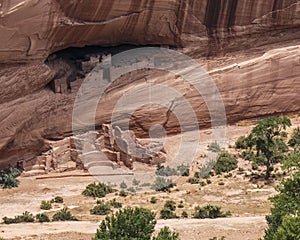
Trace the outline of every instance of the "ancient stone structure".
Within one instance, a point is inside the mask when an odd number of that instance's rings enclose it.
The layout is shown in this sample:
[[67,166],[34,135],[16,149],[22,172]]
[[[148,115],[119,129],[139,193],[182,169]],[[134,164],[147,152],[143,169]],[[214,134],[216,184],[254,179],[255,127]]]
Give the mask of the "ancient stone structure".
[[[299,44],[300,32],[300,0],[227,0],[126,0],[122,1],[90,0],[85,1],[47,0],[42,1],[30,0],[0,1],[0,167],[21,162],[35,161],[36,157],[49,150],[49,140],[63,139],[71,135],[72,111],[75,97],[81,81],[76,63],[57,59],[51,63],[51,56],[58,51],[69,47],[100,46],[116,46],[122,44],[149,45],[161,45],[184,48],[180,50],[199,60],[215,82],[223,99],[229,124],[240,120],[262,116],[300,111],[299,91],[300,87],[300,48]],[[195,109],[200,127],[210,127],[210,117],[205,104],[193,89],[177,76],[156,71],[139,71],[120,77],[107,91],[107,100],[102,102],[96,117],[96,125],[109,122],[114,105],[121,96],[132,87],[149,82],[164,84],[181,92]],[[180,127],[174,116],[166,117],[170,109],[156,106],[147,106],[136,111],[132,118],[131,127],[139,138],[147,136],[149,128],[154,124],[164,125],[168,133],[173,134],[180,132]],[[92,68],[94,59],[90,57],[90,62],[81,63],[86,73]],[[107,79],[112,76],[109,69],[104,69],[102,78]]]

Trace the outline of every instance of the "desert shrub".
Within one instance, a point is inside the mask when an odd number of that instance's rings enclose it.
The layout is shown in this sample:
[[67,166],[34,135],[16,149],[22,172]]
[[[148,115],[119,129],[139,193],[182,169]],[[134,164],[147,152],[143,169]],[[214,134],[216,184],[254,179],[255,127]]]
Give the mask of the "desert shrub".
[[203,187],[206,186],[206,182],[202,181],[198,183],[201,184],[199,185]]
[[188,218],[188,213],[185,211],[183,211],[181,215],[183,219],[184,218]]
[[97,202],[97,204],[94,208],[90,210],[90,213],[96,215],[105,215],[109,214],[111,210],[110,208],[110,204],[109,203],[105,203],[102,201],[103,202],[99,202],[101,201]]
[[203,165],[200,169],[198,173],[198,177],[201,178],[206,178],[210,176],[211,174],[211,172],[215,164],[215,161],[213,160],[211,160],[207,162],[203,164]]
[[42,214],[37,214],[35,218],[36,218],[37,221],[41,223],[44,222],[50,222],[50,221],[49,217],[45,214],[41,213]]
[[156,172],[156,175],[161,176],[174,176],[178,175],[178,174],[177,170],[172,168],[168,166],[158,165]]
[[294,130],[290,139],[288,143],[291,147],[299,146],[300,144],[300,129],[299,127],[295,129]]
[[151,183],[143,183],[139,186],[142,187],[151,187]]
[[226,239],[225,236],[223,236],[219,238],[217,237],[210,238],[209,240],[225,240]]
[[130,187],[126,190],[132,193],[135,193],[136,191],[136,189],[132,187]]
[[68,209],[69,208],[63,208],[63,209],[53,215],[52,220],[55,221],[76,221],[78,220],[75,216],[74,217],[71,213]]
[[93,197],[97,198],[101,198],[106,196],[108,194],[113,192],[113,189],[109,186],[103,183],[92,183],[91,185],[90,183],[82,193],[85,196]]
[[46,210],[50,210],[52,207],[52,205],[50,201],[42,201],[40,207],[40,209]]
[[155,204],[157,203],[157,198],[155,197],[151,197],[150,202],[150,203]]
[[198,184],[199,183],[199,179],[195,177],[192,177],[188,178],[187,182],[191,184]]
[[120,184],[120,188],[122,189],[126,189],[127,187],[127,185],[123,180]]
[[153,240],[179,240],[179,234],[176,232],[171,231],[168,226],[167,228],[165,225],[165,227],[161,229],[156,237],[153,237]]
[[219,155],[217,159],[217,161],[214,167],[216,174],[220,174],[224,172],[229,172],[237,168],[238,167],[237,163],[238,163],[234,156],[228,152],[226,151],[222,151]]
[[140,180],[139,182],[138,180],[134,178],[132,182],[132,183],[134,186],[138,186],[140,184]]
[[121,210],[111,216],[107,216],[105,220],[102,221],[98,230],[93,240],[134,240],[132,239],[141,240],[150,240],[153,233],[156,222],[154,213],[146,209],[142,208],[126,208],[123,210]]
[[122,190],[119,192],[119,196],[123,197],[127,197],[128,195],[128,193],[126,191]]
[[10,167],[9,168],[5,170],[1,170],[0,173],[0,186],[3,188],[14,188],[18,187],[19,183],[20,182],[16,179],[20,174],[21,172],[17,169]]
[[168,219],[177,218],[177,217],[174,211],[176,210],[176,203],[173,201],[167,200],[169,201],[166,201],[163,208],[160,212],[160,217],[163,219]]
[[122,208],[122,203],[118,202],[115,198],[109,202],[109,205],[115,208]]
[[203,207],[196,207],[194,212],[193,215],[194,218],[198,218],[202,219],[207,218],[212,218],[212,219],[221,217],[225,217],[230,215],[230,212],[224,213],[221,211],[221,207],[212,205],[207,205]]
[[58,203],[63,203],[64,201],[64,199],[60,196],[56,196],[53,200],[53,202]]
[[181,176],[189,176],[190,172],[189,169],[191,168],[187,165],[182,164],[178,166],[177,169],[177,170]]
[[238,149],[247,149],[249,145],[247,141],[247,138],[244,136],[240,136],[242,137],[239,137],[235,143],[235,148]]
[[32,214],[26,211],[21,215],[15,216],[14,218],[10,218],[4,217],[3,220],[5,224],[9,224],[25,222],[34,222],[34,218]]
[[208,150],[212,152],[218,153],[222,150],[221,149],[220,145],[216,142],[213,142],[208,145]]
[[153,189],[155,189],[157,191],[162,191],[166,192],[175,185],[172,181],[172,180],[161,177],[157,177],[153,185]]

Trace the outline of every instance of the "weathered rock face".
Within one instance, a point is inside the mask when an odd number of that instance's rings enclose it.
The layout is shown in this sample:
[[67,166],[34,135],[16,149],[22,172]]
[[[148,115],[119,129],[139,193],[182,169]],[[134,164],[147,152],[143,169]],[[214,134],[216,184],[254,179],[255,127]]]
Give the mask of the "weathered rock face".
[[[0,137],[0,166],[21,161],[35,161],[36,156],[52,149],[47,139],[60,141],[71,134],[71,114],[75,96],[81,82],[78,69],[67,61],[45,61],[51,53],[69,47],[81,47],[89,45],[115,46],[120,44],[151,45],[168,45],[176,47],[184,47],[182,51],[198,58],[206,67],[215,81],[224,100],[228,122],[233,123],[242,119],[279,113],[300,111],[299,91],[300,87],[300,49],[299,45],[300,31],[300,0],[276,0],[272,1],[254,0],[204,0],[146,0],[102,1],[90,0],[86,1],[48,0],[41,1],[35,0],[0,0]],[[176,76],[151,71],[123,76],[108,93],[107,101],[102,102],[96,119],[98,124],[109,122],[114,104],[127,90],[147,80],[156,83],[164,83],[179,90],[193,104],[200,126],[207,127],[209,123],[209,114],[204,102],[199,102],[197,94]],[[145,135],[152,124],[159,123],[166,126],[168,132],[178,133],[178,122],[174,116],[169,116],[167,123],[165,117],[168,109],[153,106],[136,111],[132,123],[132,127],[140,137]],[[230,55],[222,60],[212,57],[209,61],[199,56],[213,56],[218,53]],[[239,59],[238,52],[245,52],[243,60]],[[223,60],[222,67],[215,63]],[[228,58],[234,59],[227,64]]]
[[[129,0],[119,1],[91,0],[87,1],[49,0],[40,1],[36,0],[16,0],[10,1],[2,0],[0,7],[0,62],[16,61],[34,59],[45,59],[51,52],[71,46],[100,45],[115,45],[129,43],[138,45],[155,44],[171,45],[181,47],[194,46],[199,53],[208,54],[217,50],[226,48],[239,49],[243,46],[249,46],[254,43],[242,41],[251,34],[261,34],[270,37],[269,31],[274,32],[289,28],[298,27],[300,23],[300,0],[273,0],[269,1],[257,0],[230,0],[226,1],[218,0]],[[238,41],[229,41],[233,38],[241,39]]]

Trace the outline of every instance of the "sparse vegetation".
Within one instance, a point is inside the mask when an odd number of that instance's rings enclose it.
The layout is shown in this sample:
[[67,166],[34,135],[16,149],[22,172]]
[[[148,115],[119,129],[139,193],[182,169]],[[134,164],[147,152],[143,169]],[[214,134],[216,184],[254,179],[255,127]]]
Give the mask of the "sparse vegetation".
[[42,214],[37,214],[36,217],[35,217],[37,221],[41,223],[46,222],[50,222],[50,218],[45,214],[41,213]]
[[139,182],[138,180],[134,178],[132,182],[132,183],[134,186],[138,186],[140,184],[140,180]]
[[122,203],[117,201],[115,198],[109,202],[110,206],[114,207],[115,208],[122,208]]
[[237,164],[238,163],[234,156],[228,152],[224,150],[222,150],[217,159],[216,163],[214,167],[214,172],[215,170],[216,174],[220,174],[224,172],[229,172],[237,168],[238,167]]
[[119,192],[119,196],[123,197],[127,197],[128,195],[128,193],[126,191],[122,190]]
[[82,193],[85,197],[86,196],[97,198],[101,198],[104,197],[108,194],[113,192],[113,189],[109,186],[103,183],[92,183],[91,185],[90,183]]
[[222,150],[220,146],[217,142],[213,142],[209,144],[208,147],[208,151],[214,152],[217,153],[221,152],[221,150]]
[[156,175],[161,176],[174,176],[178,175],[178,174],[177,170],[172,168],[168,166],[165,167],[165,166],[158,164],[157,166]]
[[120,184],[120,188],[122,189],[126,189],[127,187],[127,185],[123,180]]
[[52,207],[52,205],[50,201],[42,201],[40,207],[40,209],[45,210],[50,210]]
[[182,164],[177,167],[177,171],[179,172],[180,176],[189,176],[190,174],[190,170],[189,172],[190,167],[187,165]]
[[91,214],[98,215],[105,215],[109,214],[111,210],[110,208],[110,204],[108,203],[104,203],[104,201],[97,201],[97,205],[92,209],[90,211]]
[[176,232],[171,231],[170,228],[165,226],[165,227],[162,228],[159,232],[157,236],[158,237],[153,237],[153,240],[178,240],[179,238],[179,234]]
[[19,183],[19,180],[15,179],[20,175],[21,172],[17,169],[10,167],[9,168],[5,170],[1,170],[0,173],[0,187],[5,188],[14,188],[18,187]]
[[56,196],[53,200],[53,202],[58,203],[63,203],[64,201],[64,199],[60,196]]
[[32,214],[26,211],[21,215],[16,216],[13,218],[4,217],[3,220],[5,224],[10,224],[26,222],[34,222],[34,218]]
[[175,213],[174,211],[176,210],[176,203],[173,201],[168,200],[164,205],[163,209],[160,212],[160,217],[163,219],[167,219],[178,218],[178,217]]
[[196,207],[193,216],[194,218],[198,218],[202,219],[207,218],[213,218],[211,219],[217,218],[230,216],[232,214],[229,212],[224,213],[221,211],[221,207],[212,205],[207,205],[203,207]]
[[69,208],[63,208],[63,209],[53,215],[52,220],[55,221],[76,221],[78,220],[75,216],[74,217],[71,213],[68,209]]
[[162,191],[166,192],[175,185],[172,181],[172,180],[161,177],[157,177],[153,185],[153,189],[155,189],[157,191]]
[[150,202],[152,204],[156,204],[157,202],[157,198],[155,197],[151,197]]

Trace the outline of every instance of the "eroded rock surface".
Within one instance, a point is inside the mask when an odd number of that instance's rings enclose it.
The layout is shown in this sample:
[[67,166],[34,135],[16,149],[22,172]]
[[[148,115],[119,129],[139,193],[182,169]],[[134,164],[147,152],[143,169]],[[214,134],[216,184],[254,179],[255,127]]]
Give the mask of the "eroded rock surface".
[[[295,112],[300,111],[300,56],[300,0],[253,1],[241,0],[224,1],[220,0],[183,0],[144,0],[106,1],[24,0],[0,1],[0,137],[0,167],[12,163],[20,161],[38,162],[37,157],[51,149],[49,141],[60,141],[71,135],[72,110],[77,91],[83,79],[82,74],[87,74],[94,64],[90,55],[88,61],[80,61],[80,70],[75,59],[58,58],[52,62],[50,55],[56,51],[70,47],[82,47],[88,45],[115,46],[121,44],[150,45],[167,45],[175,47],[183,47],[182,51],[198,59],[216,83],[223,98],[228,122],[233,123],[238,120],[280,113]],[[113,106],[123,94],[134,86],[142,86],[144,82],[162,83],[177,90],[190,101],[195,111],[200,127],[208,127],[210,123],[209,113],[204,102],[194,90],[179,77],[159,71],[139,71],[122,77],[107,90],[107,96],[101,103],[96,118],[97,125],[110,122]],[[136,111],[132,117],[131,126],[138,137],[146,137],[152,124],[160,124],[166,127],[168,133],[180,133],[179,123],[171,111],[177,105],[171,102],[168,108],[153,105],[142,107]]]

